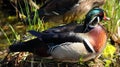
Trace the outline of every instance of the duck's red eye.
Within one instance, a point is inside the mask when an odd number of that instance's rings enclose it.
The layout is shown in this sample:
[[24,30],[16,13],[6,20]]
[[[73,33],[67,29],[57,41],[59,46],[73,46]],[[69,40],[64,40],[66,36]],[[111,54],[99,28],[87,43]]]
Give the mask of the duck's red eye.
[[99,15],[99,16],[103,16],[103,15],[102,11]]

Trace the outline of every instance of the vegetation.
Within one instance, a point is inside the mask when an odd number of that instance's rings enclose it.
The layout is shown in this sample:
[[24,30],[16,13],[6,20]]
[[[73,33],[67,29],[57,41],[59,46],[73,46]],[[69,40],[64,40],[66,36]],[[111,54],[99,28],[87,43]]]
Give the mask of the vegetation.
[[[50,27],[54,24],[48,24],[49,23],[43,24],[42,22],[38,17],[36,9],[33,6],[31,9],[32,11],[36,11],[35,15],[33,20],[30,19],[30,14],[29,9],[30,11],[29,4],[25,2],[24,1],[25,5],[25,9],[24,11],[22,7],[20,6],[23,6],[19,4],[20,8],[21,15],[24,17],[25,13],[24,13],[25,11],[28,18],[29,24],[31,21],[35,23],[37,18],[38,24],[36,25],[37,24],[31,25],[31,24],[27,26],[23,25],[24,24],[17,20],[19,19],[15,17],[17,16],[5,15],[7,16],[2,16],[2,15],[0,16],[1,20],[0,25],[1,23],[0,28],[0,51],[3,52],[4,52],[5,48],[6,50],[8,46],[9,45],[13,43],[21,40],[21,38],[26,37],[22,35],[31,36],[28,34],[26,34],[26,31],[30,30],[34,30],[33,29],[38,31],[42,31]],[[110,21],[106,21],[104,22],[103,20],[103,23],[108,32],[108,38],[107,45],[100,58],[100,59],[102,62],[100,63],[106,67],[110,67],[108,66],[115,67],[119,67],[120,55],[119,56],[120,52],[120,13],[119,15],[120,9],[120,1],[118,0],[107,0],[104,6],[103,7],[103,8],[106,12],[108,17],[112,18],[111,19]],[[89,61],[85,63],[86,64],[80,62],[80,65],[85,66],[92,66],[97,64],[91,61]],[[1,56],[1,53],[0,56],[1,60],[3,59],[5,55]],[[2,14],[1,10],[0,13],[0,14]],[[26,38],[29,39],[29,37]],[[2,17],[7,17],[5,18]],[[48,25],[52,25],[50,26]],[[3,46],[4,45],[6,46]],[[30,62],[30,59],[29,60]]]

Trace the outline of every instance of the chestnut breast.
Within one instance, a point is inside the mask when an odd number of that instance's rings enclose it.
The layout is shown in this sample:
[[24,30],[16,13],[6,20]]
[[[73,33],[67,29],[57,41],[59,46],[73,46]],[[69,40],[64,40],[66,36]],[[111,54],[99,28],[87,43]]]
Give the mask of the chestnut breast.
[[94,49],[95,49],[96,52],[101,52],[101,51],[105,46],[107,38],[107,35],[105,29],[100,25],[98,25],[88,33],[88,36],[90,36],[90,39],[89,39],[91,43],[92,44]]

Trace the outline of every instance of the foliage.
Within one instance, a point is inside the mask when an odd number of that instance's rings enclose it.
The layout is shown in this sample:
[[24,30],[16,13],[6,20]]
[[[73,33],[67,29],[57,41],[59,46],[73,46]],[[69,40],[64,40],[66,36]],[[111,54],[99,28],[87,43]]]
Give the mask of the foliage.
[[120,1],[118,0],[113,0],[109,1],[107,0],[104,6],[104,9],[109,17],[112,19],[106,23],[106,26],[110,34],[116,33],[117,27],[120,26],[120,22],[118,22],[120,19],[120,13],[119,15],[120,9]]
[[107,45],[102,54],[102,56],[104,59],[105,63],[105,67],[109,67],[111,63],[112,64],[114,61],[116,49],[115,46],[114,46],[108,42],[107,41]]
[[115,55],[116,50],[115,46],[111,45],[108,41],[107,44],[107,45],[102,54],[103,57],[109,59],[107,58],[112,59],[114,58],[114,53]]

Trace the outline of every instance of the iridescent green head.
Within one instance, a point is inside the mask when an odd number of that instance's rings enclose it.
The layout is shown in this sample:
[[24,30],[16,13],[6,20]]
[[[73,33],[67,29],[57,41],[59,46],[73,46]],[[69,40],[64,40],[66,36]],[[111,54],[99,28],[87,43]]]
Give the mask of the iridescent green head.
[[104,10],[100,8],[94,8],[88,12],[86,16],[86,19],[84,19],[88,22],[89,22],[95,17],[99,17],[101,22],[102,18],[103,20],[104,14]]
[[86,15],[85,21],[84,24],[84,30],[85,32],[87,28],[88,30],[88,27],[92,27],[90,28],[94,27],[94,26],[105,18],[105,13],[103,9],[99,8],[94,8],[90,10]]

